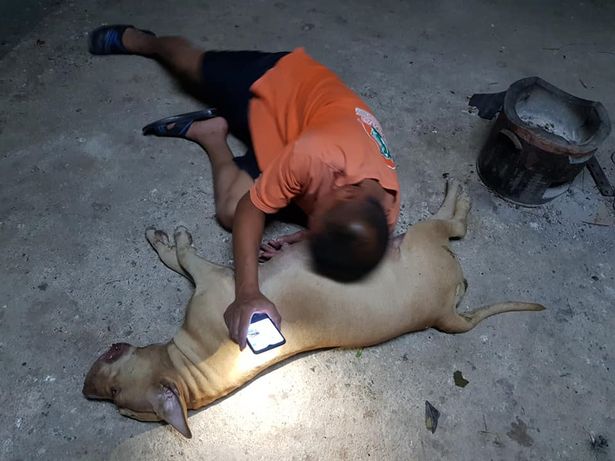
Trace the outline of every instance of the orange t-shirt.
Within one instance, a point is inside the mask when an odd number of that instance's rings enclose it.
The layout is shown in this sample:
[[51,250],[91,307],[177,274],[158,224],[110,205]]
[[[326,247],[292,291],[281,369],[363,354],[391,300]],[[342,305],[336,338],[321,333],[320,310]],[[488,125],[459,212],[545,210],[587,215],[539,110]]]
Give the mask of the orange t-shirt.
[[375,179],[390,194],[385,209],[389,226],[393,231],[399,215],[400,197],[397,174],[379,124],[365,103],[332,72],[308,56],[303,49],[297,49],[282,58],[251,87],[253,95],[249,108],[249,124],[257,161],[262,173],[250,190],[251,202],[264,213],[274,213],[293,201],[309,215],[318,207],[319,200],[336,188],[361,182],[366,179]]

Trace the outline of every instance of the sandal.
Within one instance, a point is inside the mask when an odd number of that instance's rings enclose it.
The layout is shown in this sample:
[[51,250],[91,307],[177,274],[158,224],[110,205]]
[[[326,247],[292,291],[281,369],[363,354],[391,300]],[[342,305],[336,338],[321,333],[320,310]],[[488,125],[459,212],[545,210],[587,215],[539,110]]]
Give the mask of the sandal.
[[158,120],[147,125],[142,129],[143,135],[153,135],[163,137],[172,137],[185,138],[186,134],[193,122],[211,119],[220,116],[216,108],[210,108],[204,110],[186,113],[172,116]]

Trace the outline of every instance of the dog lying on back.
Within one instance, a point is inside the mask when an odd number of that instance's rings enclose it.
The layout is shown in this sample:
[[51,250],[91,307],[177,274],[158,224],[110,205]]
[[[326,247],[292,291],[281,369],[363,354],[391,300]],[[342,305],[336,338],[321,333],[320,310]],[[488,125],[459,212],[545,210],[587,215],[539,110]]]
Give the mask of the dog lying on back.
[[87,398],[113,400],[123,415],[144,421],[166,421],[186,437],[191,437],[186,411],[203,407],[233,391],[273,364],[304,351],[333,347],[356,348],[374,345],[407,333],[432,327],[447,333],[466,332],[491,315],[512,311],[540,311],[544,306],[531,303],[506,302],[485,307],[464,315],[457,313],[456,308],[467,287],[460,265],[448,244],[450,238],[462,238],[466,232],[466,217],[470,207],[469,199],[461,191],[458,182],[449,185],[443,205],[433,218],[412,226],[406,234],[395,239],[383,261],[368,277],[359,283],[343,285],[311,272],[307,247],[301,243],[292,246],[260,268],[259,276],[262,291],[278,308],[283,318],[282,331],[287,340],[284,346],[256,355],[246,348],[242,352],[229,338],[222,314],[234,298],[233,270],[212,263],[198,256],[191,244],[191,237],[185,228],[179,227],[174,234],[175,246],[171,246],[167,236],[163,231],[148,229],[146,236],[164,264],[195,282],[195,290],[187,309],[183,326],[169,343],[137,347],[124,343],[115,344],[95,361],[85,379],[83,393]]

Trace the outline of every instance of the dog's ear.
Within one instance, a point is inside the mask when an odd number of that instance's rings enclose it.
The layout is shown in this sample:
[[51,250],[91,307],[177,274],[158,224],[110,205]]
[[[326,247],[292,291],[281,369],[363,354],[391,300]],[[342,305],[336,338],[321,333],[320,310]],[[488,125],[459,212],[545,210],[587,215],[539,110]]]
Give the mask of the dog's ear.
[[159,384],[157,389],[151,394],[149,399],[154,411],[159,418],[171,425],[183,435],[187,438],[193,437],[187,422],[187,408],[184,400],[174,383],[164,381]]

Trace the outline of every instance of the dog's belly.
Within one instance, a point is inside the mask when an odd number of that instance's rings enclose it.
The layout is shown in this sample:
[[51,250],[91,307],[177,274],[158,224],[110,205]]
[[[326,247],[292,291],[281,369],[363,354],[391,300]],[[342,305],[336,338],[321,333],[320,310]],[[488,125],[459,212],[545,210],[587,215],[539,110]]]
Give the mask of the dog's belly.
[[[280,349],[299,352],[310,349],[330,347],[354,347],[375,344],[409,332],[424,329],[434,325],[436,320],[453,307],[455,288],[464,280],[458,261],[441,248],[421,248],[400,259],[388,257],[370,277],[359,283],[341,284],[319,276],[310,271],[300,253],[297,258],[290,252],[261,271],[261,290],[277,307],[282,317],[282,331],[288,343]],[[231,344],[223,317],[226,307],[233,301],[234,289],[232,282],[222,282],[195,293],[188,307],[183,330],[187,330],[199,345],[199,359],[210,357],[225,341]]]
[[456,287],[464,281],[461,268],[457,260],[441,247],[424,247],[411,251],[405,258],[395,258],[390,254],[371,276],[359,283],[341,284],[318,276],[302,266],[288,267],[276,277],[267,278],[263,284],[263,292],[276,304],[283,318],[283,332],[287,337],[297,336],[297,344],[310,349],[318,347],[355,347],[373,345],[393,338],[402,334],[431,327],[444,315],[448,315],[454,306]]

